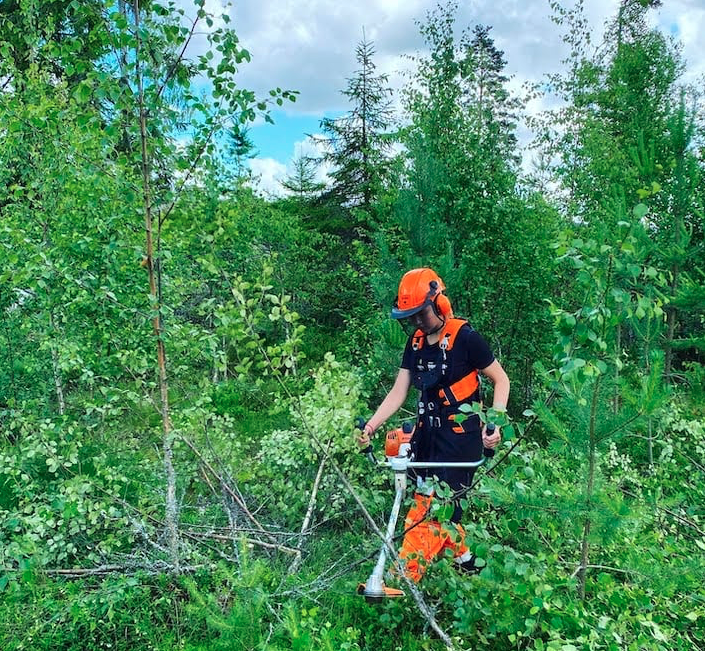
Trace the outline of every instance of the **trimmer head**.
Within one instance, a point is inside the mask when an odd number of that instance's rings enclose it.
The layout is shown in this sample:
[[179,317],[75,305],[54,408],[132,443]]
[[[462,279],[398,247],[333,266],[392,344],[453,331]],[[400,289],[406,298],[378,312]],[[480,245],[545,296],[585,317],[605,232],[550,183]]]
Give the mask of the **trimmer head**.
[[366,600],[371,603],[379,603],[388,598],[397,598],[404,597],[405,593],[401,590],[388,587],[382,583],[374,587],[371,583],[369,589],[365,583],[359,583],[357,590],[357,594],[364,596]]

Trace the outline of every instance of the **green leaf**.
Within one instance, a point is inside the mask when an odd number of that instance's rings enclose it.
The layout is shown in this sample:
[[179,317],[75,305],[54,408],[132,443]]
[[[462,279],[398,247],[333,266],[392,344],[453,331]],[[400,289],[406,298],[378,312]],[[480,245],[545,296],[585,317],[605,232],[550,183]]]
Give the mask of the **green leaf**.
[[648,206],[642,203],[639,203],[634,207],[633,212],[634,216],[639,220],[645,217],[648,212]]

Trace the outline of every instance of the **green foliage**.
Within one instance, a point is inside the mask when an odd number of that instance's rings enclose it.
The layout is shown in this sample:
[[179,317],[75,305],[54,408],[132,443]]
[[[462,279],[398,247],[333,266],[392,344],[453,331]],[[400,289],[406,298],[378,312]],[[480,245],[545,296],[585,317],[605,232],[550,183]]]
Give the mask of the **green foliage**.
[[0,482],[3,497],[0,501],[1,540],[0,565],[12,580],[22,573],[23,563],[30,572],[46,566],[95,564],[119,550],[127,549],[133,542],[133,534],[125,530],[128,520],[117,498],[128,488],[128,480],[117,467],[112,466],[108,458],[78,425],[64,420],[37,419],[16,413],[8,420],[5,432],[5,441],[0,459]]
[[[541,132],[546,151],[557,163],[553,171],[565,192],[569,213],[583,224],[581,237],[593,237],[604,229],[613,230],[627,206],[644,201],[650,209],[640,217],[653,244],[651,266],[668,281],[668,289],[660,288],[668,297],[668,326],[659,334],[664,341],[666,377],[673,379],[673,365],[685,360],[699,359],[697,330],[702,317],[702,295],[697,305],[681,308],[677,303],[679,293],[692,291],[692,277],[683,271],[688,267],[702,273],[702,167],[695,154],[704,137],[695,115],[702,112],[702,94],[679,82],[685,66],[677,46],[657,30],[648,27],[647,10],[658,3],[624,2],[608,27],[599,55],[586,55],[585,23],[581,3],[571,15],[564,11],[556,20],[573,30],[565,37],[572,49],[570,73],[550,79],[552,87],[565,101],[563,108],[550,112]],[[688,356],[673,352],[682,345]]]
[[128,576],[68,581],[39,578],[24,583],[5,595],[0,607],[3,622],[0,626],[0,641],[4,649],[48,651],[58,649],[77,651],[85,648],[128,650],[139,649],[165,651],[176,648],[184,648],[187,639],[205,631],[184,617],[187,593],[182,580],[161,576],[134,575]]
[[[337,360],[329,352],[321,366],[313,375],[313,387],[291,402],[290,413],[293,429],[272,431],[261,439],[256,457],[259,480],[254,488],[255,494],[271,501],[275,512],[295,524],[302,520],[311,496],[312,486],[319,466],[325,467],[328,455],[352,477],[361,478],[362,469],[357,462],[358,450],[352,435],[355,416],[361,413],[363,391],[359,374]],[[351,507],[350,497],[331,468],[325,468],[316,510],[324,519],[335,519],[342,511]],[[384,479],[376,476],[370,483],[377,487]]]
[[[405,335],[387,316],[401,272],[410,266],[432,265],[446,281],[454,308],[484,334],[512,379],[512,411],[535,401],[533,426],[475,405],[468,409],[502,425],[508,455],[465,496],[467,541],[482,570],[477,576],[459,575],[448,558],[431,566],[419,589],[456,649],[640,649],[684,651],[705,646],[702,592],[705,440],[702,367],[703,191],[701,101],[696,90],[676,86],[683,65],[676,47],[646,25],[647,2],[622,2],[597,57],[591,55],[580,3],[571,11],[554,8],[572,46],[568,76],[550,81],[566,101],[544,129],[543,181],[526,187],[517,163],[516,128],[521,103],[509,93],[506,62],[484,25],[457,29],[455,3],[431,12],[419,26],[430,56],[419,58],[403,98],[402,155],[391,160],[386,80],[374,72],[372,45],[363,41],[356,50],[361,69],[348,83],[352,113],[328,124],[338,193],[320,197],[308,161],[299,161],[290,199],[267,201],[246,186],[247,123],[296,96],[277,87],[263,100],[239,85],[237,70],[251,59],[224,16],[209,15],[202,0],[188,6],[147,2],[88,2],[0,3],[0,125],[0,626],[2,649],[323,649],[442,650],[411,598],[372,607],[354,594],[379,546],[333,465],[344,472],[375,519],[387,518],[393,491],[388,473],[367,463],[354,443],[353,422],[384,397],[397,371]],[[165,493],[170,493],[176,546],[166,548]],[[189,57],[188,43],[196,31],[209,44],[204,54]],[[157,376],[156,341],[165,344],[168,376]],[[155,237],[152,259],[145,255],[144,216]]]

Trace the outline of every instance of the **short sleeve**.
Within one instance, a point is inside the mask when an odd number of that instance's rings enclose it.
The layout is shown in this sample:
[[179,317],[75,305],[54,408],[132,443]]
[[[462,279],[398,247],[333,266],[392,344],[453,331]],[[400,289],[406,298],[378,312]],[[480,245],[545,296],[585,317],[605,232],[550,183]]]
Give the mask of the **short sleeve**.
[[471,368],[477,369],[481,370],[488,367],[495,361],[495,357],[487,342],[479,333],[468,326],[463,326],[457,335],[456,346],[460,345],[467,352],[466,360]]
[[401,363],[400,368],[408,370],[412,369],[413,360],[412,349],[411,336],[407,341],[403,354]]

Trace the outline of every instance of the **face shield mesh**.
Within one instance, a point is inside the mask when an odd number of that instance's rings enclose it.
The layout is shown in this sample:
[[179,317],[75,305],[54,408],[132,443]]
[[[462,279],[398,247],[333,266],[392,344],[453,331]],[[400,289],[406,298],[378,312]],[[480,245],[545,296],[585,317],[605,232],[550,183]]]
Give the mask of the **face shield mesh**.
[[402,329],[408,337],[412,335],[419,329],[427,335],[434,333],[443,327],[445,320],[439,317],[434,310],[432,305],[428,305],[422,310],[408,317],[401,319],[397,319]]
[[405,334],[408,337],[412,336],[416,331],[419,327],[417,324],[416,320],[412,321],[412,317],[408,317],[403,319],[396,319]]

